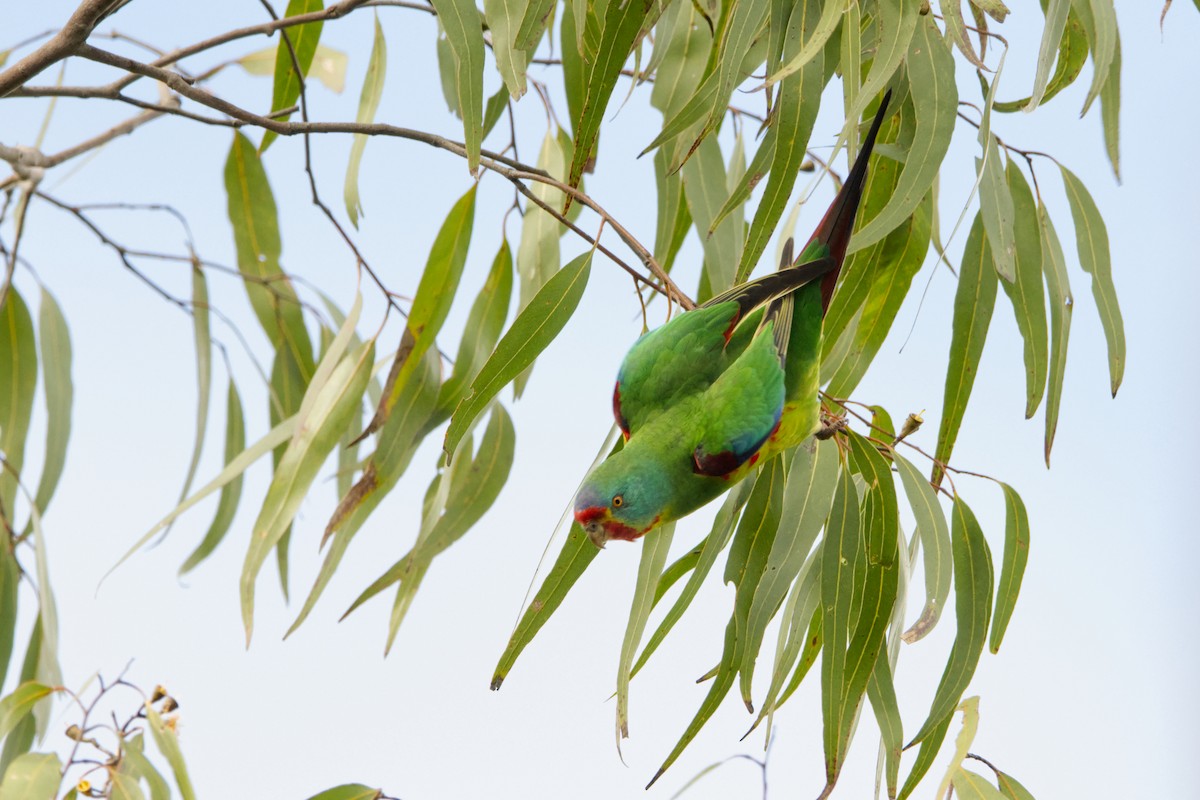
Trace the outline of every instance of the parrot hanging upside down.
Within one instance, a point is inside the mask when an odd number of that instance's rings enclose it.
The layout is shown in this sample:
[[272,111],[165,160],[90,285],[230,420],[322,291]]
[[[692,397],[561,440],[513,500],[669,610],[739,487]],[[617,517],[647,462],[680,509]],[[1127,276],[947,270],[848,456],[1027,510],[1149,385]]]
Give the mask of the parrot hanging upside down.
[[574,516],[598,548],[610,539],[631,541],[710,502],[748,474],[755,463],[803,441],[817,429],[821,325],[843,262],[867,175],[867,163],[891,96],[885,96],[847,179],[797,260],[793,263],[791,238],[786,242],[779,271],[731,289],[642,336],[629,351],[620,368],[613,398],[614,416],[625,437],[624,446],[588,474],[575,499]]

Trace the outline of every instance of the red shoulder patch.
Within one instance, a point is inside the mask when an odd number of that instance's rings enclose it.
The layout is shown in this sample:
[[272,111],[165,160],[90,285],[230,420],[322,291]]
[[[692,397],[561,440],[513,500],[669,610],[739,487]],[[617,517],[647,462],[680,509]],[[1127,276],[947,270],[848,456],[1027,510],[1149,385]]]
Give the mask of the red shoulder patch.
[[629,426],[621,410],[620,385],[619,380],[614,387],[613,398],[613,409],[614,417],[625,439],[627,442],[630,436]]
[[712,477],[722,477],[734,471],[743,463],[744,459],[740,459],[733,451],[727,450],[712,454],[705,453],[702,448],[697,447],[693,453],[693,471],[697,474]]

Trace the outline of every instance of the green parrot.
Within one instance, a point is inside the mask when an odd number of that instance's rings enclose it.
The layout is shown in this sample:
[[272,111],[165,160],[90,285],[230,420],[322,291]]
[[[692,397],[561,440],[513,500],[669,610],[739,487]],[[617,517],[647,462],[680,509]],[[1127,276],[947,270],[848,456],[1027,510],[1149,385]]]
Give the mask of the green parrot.
[[754,464],[801,442],[818,429],[819,358],[822,322],[838,278],[864,188],[868,160],[890,99],[890,91],[883,100],[848,177],[795,263],[791,239],[786,242],[779,271],[731,289],[638,338],[621,365],[613,396],[614,415],[626,441],[623,448],[591,470],[575,498],[574,516],[598,548],[610,539],[631,541],[712,501],[749,473]]

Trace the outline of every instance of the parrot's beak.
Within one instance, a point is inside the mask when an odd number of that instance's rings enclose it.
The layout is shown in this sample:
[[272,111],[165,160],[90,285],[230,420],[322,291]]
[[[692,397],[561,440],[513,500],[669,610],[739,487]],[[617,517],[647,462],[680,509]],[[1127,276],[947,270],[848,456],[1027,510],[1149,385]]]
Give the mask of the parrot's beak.
[[575,511],[574,517],[587,534],[591,542],[599,549],[604,548],[609,536],[604,524],[608,516],[608,509],[604,507],[590,507]]

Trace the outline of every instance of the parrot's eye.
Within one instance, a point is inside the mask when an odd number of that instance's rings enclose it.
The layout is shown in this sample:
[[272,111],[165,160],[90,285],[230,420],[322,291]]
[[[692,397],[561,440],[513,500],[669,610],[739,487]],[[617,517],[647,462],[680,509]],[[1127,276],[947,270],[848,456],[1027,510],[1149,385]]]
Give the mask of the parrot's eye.
[[612,506],[615,508],[621,508],[624,504],[624,500],[623,495],[618,494],[613,497],[612,502]]

